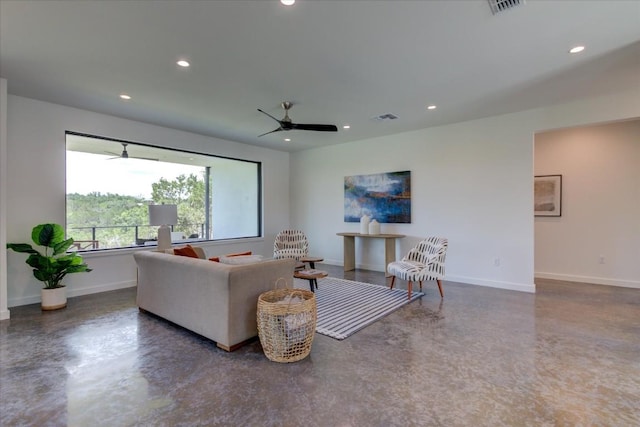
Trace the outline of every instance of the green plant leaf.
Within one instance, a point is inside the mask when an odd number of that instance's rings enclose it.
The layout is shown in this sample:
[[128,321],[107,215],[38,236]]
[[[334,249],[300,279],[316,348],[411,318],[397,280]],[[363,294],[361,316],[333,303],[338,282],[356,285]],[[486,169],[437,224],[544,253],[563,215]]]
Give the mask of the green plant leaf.
[[7,249],[11,249],[17,252],[22,253],[38,253],[38,251],[33,248],[30,244],[20,243],[9,243],[6,245]]
[[68,239],[63,241],[53,246],[54,251],[53,254],[54,256],[66,252],[73,243],[74,241],[73,237]]
[[73,239],[64,239],[65,235],[64,230],[59,224],[41,224],[33,228],[32,233],[32,238],[34,242],[46,248],[53,248],[53,253],[50,257],[45,248],[44,254],[40,253],[30,245],[25,243],[13,243],[7,244],[7,248],[15,251],[29,254],[26,261],[29,266],[33,268],[33,274],[36,279],[43,282],[46,289],[60,287],[62,279],[69,273],[89,272],[92,271],[83,261],[82,257],[75,252],[67,253],[68,248],[74,243]]
[[32,254],[27,258],[26,263],[33,268],[45,271],[51,269],[51,266],[53,259],[42,255],[38,253],[34,253],[36,254]]
[[67,274],[71,273],[88,272],[93,271],[85,264],[79,264],[81,265],[76,265],[68,267],[67,270]]
[[65,234],[64,229],[58,224],[46,223],[48,224],[40,224],[33,228],[32,233],[32,240],[37,244],[43,246],[52,248],[64,240]]
[[33,276],[34,274],[35,278],[46,283],[48,276],[44,274],[41,270],[35,270],[34,268],[33,272]]
[[81,265],[83,263],[83,259],[79,256],[74,256],[72,260],[71,265]]
[[68,266],[73,264],[75,259],[79,259],[79,262],[82,262],[82,258],[74,252],[70,252],[72,253],[65,253],[65,255],[56,258],[56,261],[62,265]]

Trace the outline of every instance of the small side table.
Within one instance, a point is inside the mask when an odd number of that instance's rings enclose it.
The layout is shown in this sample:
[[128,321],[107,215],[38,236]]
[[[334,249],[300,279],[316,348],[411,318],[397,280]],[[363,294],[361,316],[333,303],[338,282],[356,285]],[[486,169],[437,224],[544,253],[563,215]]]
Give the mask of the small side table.
[[309,263],[311,269],[315,269],[315,263],[318,262],[322,262],[324,259],[320,257],[316,257],[308,256],[300,259],[300,262],[307,263]]
[[294,271],[294,278],[304,279],[309,281],[310,290],[314,293],[314,287],[316,290],[318,286],[317,283],[317,279],[327,277],[328,273],[326,271],[311,269],[313,270],[302,270]]

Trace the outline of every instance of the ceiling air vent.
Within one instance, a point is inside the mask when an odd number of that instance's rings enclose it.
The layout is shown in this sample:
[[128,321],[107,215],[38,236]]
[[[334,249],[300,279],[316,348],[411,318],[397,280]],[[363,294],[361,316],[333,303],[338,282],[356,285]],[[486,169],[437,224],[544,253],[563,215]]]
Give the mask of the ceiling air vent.
[[512,8],[523,5],[525,4],[525,0],[488,0],[490,5],[491,10],[494,15]]
[[387,113],[379,116],[374,117],[373,120],[378,121],[393,120],[398,119],[398,116],[395,115],[391,113]]

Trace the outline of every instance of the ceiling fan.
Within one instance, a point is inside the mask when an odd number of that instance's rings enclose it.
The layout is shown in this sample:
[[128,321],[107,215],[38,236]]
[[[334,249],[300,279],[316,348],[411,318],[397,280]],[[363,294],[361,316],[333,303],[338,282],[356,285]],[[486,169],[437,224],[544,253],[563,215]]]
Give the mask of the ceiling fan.
[[159,159],[157,158],[153,158],[139,157],[129,156],[129,153],[128,153],[126,148],[128,144],[126,143],[121,143],[123,147],[123,151],[120,154],[112,152],[106,152],[115,156],[117,157],[112,157],[106,160],[121,159],[127,159],[131,158],[134,159],[138,159],[154,161],[159,161]]
[[257,136],[260,137],[272,133],[281,131],[298,130],[323,131],[324,132],[337,132],[338,128],[334,125],[320,124],[307,124],[293,123],[289,117],[287,112],[293,107],[293,103],[286,101],[281,103],[281,107],[285,110],[285,115],[283,119],[279,120],[271,115],[260,109],[257,110],[268,116],[280,124],[279,128]]

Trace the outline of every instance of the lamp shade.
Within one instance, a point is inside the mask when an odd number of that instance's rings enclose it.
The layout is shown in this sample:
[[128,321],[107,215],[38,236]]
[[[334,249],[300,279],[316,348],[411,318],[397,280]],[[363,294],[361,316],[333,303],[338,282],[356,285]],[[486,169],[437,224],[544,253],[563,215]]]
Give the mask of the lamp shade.
[[149,224],[153,226],[170,225],[175,225],[178,219],[177,212],[177,205],[165,204],[167,205],[149,205]]

